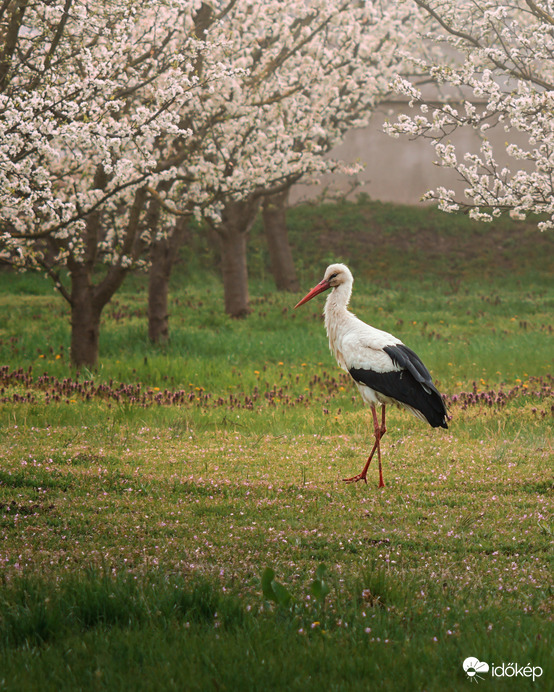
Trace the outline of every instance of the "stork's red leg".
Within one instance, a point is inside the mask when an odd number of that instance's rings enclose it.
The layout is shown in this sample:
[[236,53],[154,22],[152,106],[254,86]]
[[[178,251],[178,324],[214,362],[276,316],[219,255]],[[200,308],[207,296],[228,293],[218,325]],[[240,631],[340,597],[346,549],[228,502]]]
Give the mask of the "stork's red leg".
[[367,471],[371,462],[374,453],[378,446],[377,438],[372,449],[365,465],[361,473],[349,478],[344,478],[343,481],[347,483],[353,483],[362,480],[367,484],[367,478],[366,480]]
[[[382,420],[380,430],[380,437],[382,437],[386,432],[385,416],[386,412],[386,406],[382,404]],[[374,418],[374,423],[375,421],[375,416]]]
[[377,448],[379,468],[379,487],[384,487],[384,483],[382,471],[382,467],[380,447],[380,440],[386,431],[385,418],[385,404],[382,407],[382,421],[381,426],[377,433],[377,415],[373,407],[373,414],[375,429]]
[[378,454],[379,468],[379,487],[384,487],[380,448],[380,439],[386,433],[385,416],[385,404],[382,407],[382,420],[380,425],[375,407],[372,405],[372,412],[374,427],[375,442],[363,470],[357,475],[350,478],[342,479],[348,483],[353,483],[362,480],[367,483],[367,472],[376,449]]

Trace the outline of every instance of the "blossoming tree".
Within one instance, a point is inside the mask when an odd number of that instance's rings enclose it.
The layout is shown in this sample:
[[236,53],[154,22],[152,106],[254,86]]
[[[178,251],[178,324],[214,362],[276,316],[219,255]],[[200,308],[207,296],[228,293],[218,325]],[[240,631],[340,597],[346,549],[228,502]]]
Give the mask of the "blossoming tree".
[[0,7],[0,258],[14,266],[42,268],[50,275],[71,309],[71,353],[75,365],[96,363],[101,312],[129,272],[155,244],[183,232],[183,222],[175,222],[193,212],[210,220],[221,240],[223,277],[228,313],[238,315],[249,310],[244,242],[263,195],[278,193],[300,177],[332,169],[336,164],[323,157],[348,127],[364,124],[398,63],[398,42],[411,31],[412,4],[400,10],[384,0],[349,2],[342,0],[272,0],[263,4],[252,0],[175,0],[114,2],[67,0],[62,4],[7,0]]
[[186,153],[183,147],[175,148],[173,142],[186,140],[191,132],[182,121],[182,108],[193,92],[231,74],[221,63],[199,80],[193,67],[200,50],[206,50],[194,34],[194,15],[200,3],[170,0],[153,3],[141,0],[126,3],[66,1],[64,5],[18,1],[1,3],[0,64],[0,259],[16,266],[41,268],[50,275],[71,309],[71,354],[75,365],[96,363],[101,311],[121,284],[127,272],[138,262],[149,237],[144,221],[150,189],[173,178]]
[[184,192],[189,204],[193,201],[193,181],[219,203],[207,207],[206,214],[220,240],[226,311],[234,317],[248,313],[248,295],[246,247],[248,233],[264,196],[282,194],[291,184],[301,178],[340,168],[340,164],[324,156],[350,128],[367,124],[376,103],[388,90],[388,85],[399,66],[398,48],[411,34],[416,21],[413,4],[402,7],[380,0],[353,3],[342,0],[311,0],[305,3],[240,0],[235,3],[211,3],[211,13],[204,30],[207,40],[220,46],[222,51],[210,53],[210,60],[221,60],[243,70],[202,103],[205,112],[209,109],[214,113],[225,111],[227,116],[203,131],[203,143],[185,163],[187,183]]
[[[453,190],[441,187],[427,193],[426,199],[437,201],[441,209],[448,211],[466,210],[475,219],[489,220],[507,210],[516,219],[526,218],[530,214],[541,215],[537,224],[542,230],[554,227],[554,23],[553,5],[549,0],[518,0],[508,3],[491,0],[429,2],[425,0],[414,0],[428,18],[426,38],[447,48],[430,59],[412,55],[410,60],[416,71],[433,77],[439,87],[456,88],[457,95],[439,104],[430,102],[412,80],[397,78],[394,85],[397,91],[408,96],[417,112],[403,115],[387,126],[392,136],[426,137],[435,150],[438,165],[454,170],[465,183],[465,198],[459,200]],[[471,128],[480,134],[479,151],[459,151],[449,138],[458,128]],[[503,128],[506,140],[502,154],[508,163],[499,163],[500,151],[494,148],[487,136],[492,128]]]

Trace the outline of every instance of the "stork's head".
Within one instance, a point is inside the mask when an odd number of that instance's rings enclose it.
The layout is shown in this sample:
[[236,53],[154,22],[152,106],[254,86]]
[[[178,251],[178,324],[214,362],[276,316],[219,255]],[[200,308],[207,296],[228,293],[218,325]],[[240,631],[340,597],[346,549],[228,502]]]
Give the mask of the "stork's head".
[[329,265],[325,271],[324,278],[314,287],[308,293],[295,307],[295,308],[307,302],[317,295],[332,288],[336,288],[344,284],[348,284],[350,290],[353,282],[353,277],[347,266],[343,264],[338,263]]

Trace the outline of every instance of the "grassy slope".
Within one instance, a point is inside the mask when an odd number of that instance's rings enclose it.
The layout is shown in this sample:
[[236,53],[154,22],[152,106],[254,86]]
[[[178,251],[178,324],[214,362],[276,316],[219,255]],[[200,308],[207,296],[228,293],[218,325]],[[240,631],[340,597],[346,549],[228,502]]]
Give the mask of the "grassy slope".
[[[378,492],[374,476],[368,486],[345,486],[340,479],[359,470],[368,446],[368,413],[329,355],[316,300],[297,313],[290,311],[297,297],[275,294],[266,276],[264,248],[257,230],[252,240],[253,314],[247,321],[231,321],[221,313],[221,288],[212,273],[210,252],[198,241],[193,272],[187,253],[174,279],[171,344],[156,349],[145,342],[145,298],[140,277],[132,279],[105,314],[99,371],[74,374],[67,365],[67,312],[41,279],[0,274],[2,316],[0,358],[7,366],[0,389],[4,459],[0,475],[0,557],[5,584],[0,602],[1,689],[353,689],[460,689],[471,686],[460,665],[471,654],[485,661],[539,665],[545,669],[540,682],[502,679],[503,689],[545,689],[552,678],[549,561],[552,533],[549,511],[552,482],[552,239],[524,226],[479,226],[432,211],[362,203],[292,211],[289,222],[305,289],[312,286],[329,260],[346,260],[356,273],[353,309],[371,323],[398,334],[423,357],[448,398],[453,418],[449,431],[431,431],[402,411],[391,411],[384,445],[386,490]],[[262,608],[260,573],[269,564],[293,600]],[[323,604],[312,584],[318,564],[326,564],[330,591]]]

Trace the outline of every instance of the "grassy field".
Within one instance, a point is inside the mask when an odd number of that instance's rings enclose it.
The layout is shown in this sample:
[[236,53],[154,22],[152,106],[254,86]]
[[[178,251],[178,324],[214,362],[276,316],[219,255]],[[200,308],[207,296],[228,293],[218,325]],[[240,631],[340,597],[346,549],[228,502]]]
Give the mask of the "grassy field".
[[0,272],[0,413],[2,462],[0,472],[0,690],[464,690],[478,681],[465,673],[461,663],[470,656],[490,664],[479,689],[554,690],[552,656],[552,479],[554,411],[552,345],[554,327],[553,240],[530,227],[500,222],[492,227],[472,224],[467,218],[361,201],[356,204],[292,209],[289,220],[304,292],[320,279],[329,260],[347,261],[356,275],[352,308],[363,320],[396,334],[421,355],[447,399],[452,419],[448,430],[432,430],[401,410],[390,410],[383,444],[385,489],[377,489],[377,468],[370,469],[369,484],[347,485],[340,479],[360,471],[372,442],[369,412],[329,353],[321,317],[324,298],[292,311],[300,295],[277,294],[271,286],[261,231],[255,228],[251,242],[252,314],[241,322],[225,317],[211,250],[200,238],[185,251],[173,278],[170,343],[156,348],[147,342],[145,279],[132,276],[103,317],[100,366],[94,371],[74,371],[68,360],[68,309],[41,277]]

